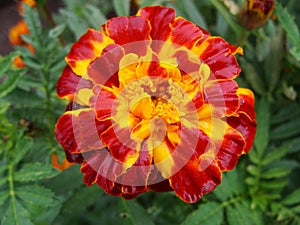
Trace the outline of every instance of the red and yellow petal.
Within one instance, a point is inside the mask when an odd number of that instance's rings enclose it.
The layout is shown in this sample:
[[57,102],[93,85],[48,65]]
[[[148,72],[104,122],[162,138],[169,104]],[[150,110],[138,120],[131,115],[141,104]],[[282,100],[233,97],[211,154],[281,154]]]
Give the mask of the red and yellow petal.
[[220,81],[207,82],[204,86],[204,95],[205,103],[209,105],[211,110],[212,115],[220,117],[227,116],[234,114],[239,108],[240,104],[239,96],[237,93],[238,87],[237,83],[233,80],[218,80]]
[[209,35],[209,33],[205,30],[199,27],[187,20],[183,18],[179,17],[177,17],[172,25],[172,31],[170,40],[173,43],[180,46],[184,46],[188,48],[188,49],[192,49],[194,45],[198,45],[202,43]]
[[174,175],[169,179],[170,185],[173,189],[178,197],[184,201],[190,203],[194,203],[198,201],[203,195],[215,189],[221,182],[221,176],[222,178],[221,172],[219,168],[214,160],[209,158],[204,158],[198,159],[188,161],[186,165]]
[[71,67],[67,65],[64,69],[61,76],[58,81],[56,85],[56,90],[59,98],[65,98],[71,101],[75,98],[74,97],[78,91],[79,90],[83,88],[92,88],[93,84],[92,82],[85,79],[77,75],[72,71]]
[[236,77],[240,72],[240,68],[238,64],[234,55],[236,53],[242,53],[242,48],[237,48],[233,46],[228,43],[223,39],[219,37],[209,37],[203,41],[200,45],[193,47],[192,51],[199,56],[201,60],[209,66],[212,73],[211,78],[212,80],[217,79],[232,79]]
[[215,150],[216,152],[216,158],[219,168],[223,171],[225,171],[232,170],[236,165],[240,156],[243,152],[245,145],[245,141],[243,137],[240,132],[227,126],[226,127],[226,131],[223,139],[221,142],[220,146]]
[[68,64],[76,74],[81,76],[85,74],[90,63],[93,61],[102,54],[103,49],[108,45],[114,43],[113,40],[108,37],[104,35],[98,31],[92,29],[88,29],[88,30],[72,47],[69,53],[66,57],[66,60]]
[[103,148],[103,145],[99,137],[99,133],[101,133],[107,129],[107,124],[101,123],[101,124],[96,120],[94,111],[90,109],[81,109],[74,111],[68,111],[60,117],[56,125],[55,130],[57,140],[63,147],[67,151],[71,154],[75,153],[76,154],[97,149]]
[[139,153],[141,149],[141,143],[136,143],[135,141],[131,140],[131,128],[129,127],[122,128],[117,124],[113,124],[113,125],[106,130],[106,131],[101,134],[101,139],[105,145],[109,148],[110,152],[111,155],[117,160],[122,163],[129,168],[136,162],[139,156]]
[[170,35],[171,31],[170,23],[171,24],[172,24],[175,18],[175,12],[173,9],[165,7],[158,6],[152,7],[154,6],[148,6],[150,7],[145,7],[139,10],[138,14],[137,15],[142,17],[149,21],[151,26],[151,30],[150,35],[153,41],[154,40],[160,40],[162,41],[167,40]]

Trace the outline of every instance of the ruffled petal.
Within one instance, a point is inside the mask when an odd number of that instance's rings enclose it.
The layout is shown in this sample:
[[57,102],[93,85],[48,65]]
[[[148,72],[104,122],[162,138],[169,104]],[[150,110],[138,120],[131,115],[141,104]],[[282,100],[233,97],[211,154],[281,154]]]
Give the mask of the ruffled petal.
[[217,79],[232,79],[237,76],[240,72],[240,68],[234,56],[235,53],[242,53],[241,48],[237,48],[233,46],[228,43],[223,39],[219,37],[209,37],[203,41],[200,45],[194,47],[192,50],[195,54],[199,55],[201,60],[209,66],[212,72],[211,77],[212,80]]
[[216,115],[219,117],[228,116],[233,114],[238,110],[239,106],[239,97],[237,93],[238,87],[237,83],[233,80],[221,80],[217,82],[216,81],[212,82],[207,82],[204,87],[204,98],[206,103],[210,106],[212,113],[212,115]]
[[103,54],[90,64],[89,68],[88,66],[87,76],[97,84],[105,85],[111,87],[113,86],[118,87],[119,85],[118,75],[119,67],[119,63],[125,53],[124,54],[124,49],[118,45],[112,44],[108,46],[104,49],[103,50]]
[[150,37],[151,35],[152,40],[163,40],[161,41],[167,40],[171,32],[171,29],[170,24],[172,24],[175,18],[175,12],[173,9],[165,7],[157,6],[148,6],[150,7],[145,7],[139,10],[138,14],[136,15],[141,16],[150,22],[151,28]]
[[202,43],[209,35],[209,33],[205,30],[197,26],[184,18],[178,17],[178,19],[177,17],[172,25],[172,29],[171,38],[172,43],[176,44],[180,46],[184,46],[190,49],[196,44],[198,45]]
[[254,109],[254,96],[253,92],[249,89],[243,88],[239,88],[237,91],[237,93],[240,99],[240,106],[238,111],[239,113],[243,113],[251,120],[255,120],[256,114],[255,110]]
[[69,53],[66,57],[66,60],[68,64],[76,74],[81,76],[85,74],[90,63],[100,56],[103,50],[107,45],[112,44],[113,44],[113,40],[102,34],[98,31],[92,29],[88,29],[88,30],[72,47]]
[[138,158],[141,147],[141,144],[136,143],[135,141],[131,140],[131,128],[129,127],[120,128],[119,124],[114,124],[104,132],[101,135],[101,139],[105,145],[109,148],[111,155],[117,160],[125,164],[129,168],[135,163]]
[[75,153],[77,154],[96,149],[99,149],[104,147],[98,135],[107,129],[107,125],[103,123],[101,125],[95,118],[95,114],[93,110],[87,109],[80,109],[75,111],[69,111],[62,115],[59,119],[56,125],[55,131],[57,140],[63,147],[67,151],[71,154]]
[[243,152],[244,147],[245,145],[245,141],[242,135],[238,131],[227,126],[225,134],[220,146],[219,145],[219,149],[216,149],[216,158],[218,165],[222,171],[232,170],[236,165],[240,156]]
[[150,34],[150,24],[145,18],[137,16],[126,17],[118,17],[108,20],[106,24],[102,26],[103,32],[108,36],[114,40],[116,44],[122,45],[126,50],[127,53],[135,53],[138,55],[144,55],[146,52],[148,42],[146,41],[151,39]]
[[58,81],[56,85],[56,90],[59,98],[65,98],[71,101],[74,99],[74,95],[75,95],[77,91],[83,88],[92,88],[93,85],[92,82],[85,79],[81,77],[76,75],[69,66],[66,66],[63,71],[61,76]]
[[194,203],[200,199],[203,195],[213,190],[221,183],[221,179],[222,175],[220,170],[213,159],[205,158],[201,159],[197,159],[188,161],[186,165],[174,175],[169,179],[171,187],[173,188],[177,196],[186,202],[190,203]]

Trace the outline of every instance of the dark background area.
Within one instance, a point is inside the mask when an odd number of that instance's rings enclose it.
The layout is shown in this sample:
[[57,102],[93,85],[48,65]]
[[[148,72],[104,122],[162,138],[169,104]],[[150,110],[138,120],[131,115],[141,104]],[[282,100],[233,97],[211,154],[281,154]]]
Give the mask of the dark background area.
[[[18,1],[14,0],[0,0],[0,55],[4,55],[9,53],[9,52],[13,50],[13,46],[10,43],[8,37],[8,33],[11,27],[13,27],[21,18],[21,16],[18,11],[17,4]],[[48,3],[49,7],[52,11],[56,11],[62,5],[61,0],[49,0]]]

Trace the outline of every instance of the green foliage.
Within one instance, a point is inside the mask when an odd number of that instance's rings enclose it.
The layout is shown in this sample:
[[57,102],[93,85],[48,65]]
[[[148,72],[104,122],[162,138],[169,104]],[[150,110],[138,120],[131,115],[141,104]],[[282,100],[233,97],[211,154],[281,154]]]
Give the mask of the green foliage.
[[[300,41],[299,36],[300,10],[295,1],[276,1],[275,10],[277,20],[269,20],[265,26],[249,32],[239,25],[236,17],[224,2],[219,0],[189,1],[149,0],[136,1],[134,6],[131,1],[78,0],[64,0],[64,5],[55,14],[49,15],[45,10],[46,1],[39,1],[37,9],[24,6],[25,14],[24,18],[31,33],[23,36],[23,40],[34,47],[34,53],[22,46],[16,46],[13,52],[0,58],[0,222],[4,225],[86,224],[91,225],[105,224],[110,225],[136,224],[229,225],[300,224],[300,183],[299,179],[300,159],[300,103],[299,99],[300,81]],[[236,168],[223,174],[221,185],[196,204],[186,204],[172,193],[146,193],[133,200],[128,201],[121,198],[108,196],[96,185],[88,187],[83,184],[79,164],[61,172],[53,168],[51,162],[51,155],[56,153],[61,161],[64,157],[62,149],[57,143],[53,132],[58,117],[65,109],[65,104],[55,96],[56,83],[65,65],[64,58],[72,45],[89,27],[99,30],[109,17],[131,15],[140,7],[157,4],[170,6],[176,9],[177,14],[208,30],[212,35],[220,35],[233,44],[240,45],[244,48],[244,56],[237,56],[243,72],[238,78],[239,85],[254,90],[257,116],[257,131],[253,147],[247,156],[241,158]],[[26,69],[17,69],[12,62],[19,54],[26,65]],[[244,1],[232,1],[238,6]]]

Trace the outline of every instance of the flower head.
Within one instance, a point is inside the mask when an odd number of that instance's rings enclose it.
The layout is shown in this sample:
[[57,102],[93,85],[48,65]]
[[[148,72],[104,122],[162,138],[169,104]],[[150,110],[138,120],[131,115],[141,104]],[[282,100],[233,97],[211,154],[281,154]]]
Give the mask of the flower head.
[[90,29],[75,43],[66,57],[67,65],[57,83],[57,92],[59,97],[70,101],[66,111],[59,119],[56,125],[56,138],[63,147],[68,161],[82,164],[81,170],[84,175],[84,181],[88,186],[97,183],[107,194],[131,198],[149,190],[158,191],[175,191],[176,195],[186,202],[196,202],[205,194],[213,190],[220,184],[222,172],[233,169],[241,154],[247,153],[251,148],[256,128],[253,94],[249,89],[239,88],[234,79],[241,72],[235,57],[235,53],[242,53],[242,49],[231,45],[221,38],[211,36],[207,31],[180,17],[176,17],[173,9],[158,6],[141,8],[136,16],[111,18],[102,28],[102,32]]
[[274,9],[274,0],[246,0],[244,5],[242,9],[238,15],[238,17],[240,24],[244,26],[245,28],[249,30],[257,28],[263,26],[268,20],[272,13]]
[[25,4],[31,7],[36,7],[36,1],[34,0],[20,0],[18,3],[18,7],[17,5],[20,14],[23,15],[24,15],[24,11],[23,4]]

